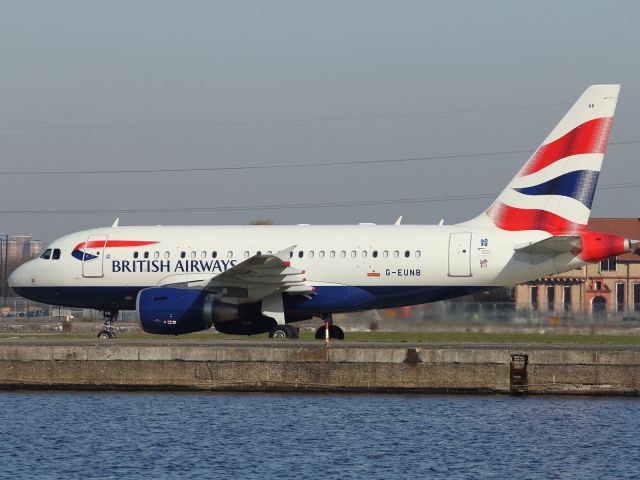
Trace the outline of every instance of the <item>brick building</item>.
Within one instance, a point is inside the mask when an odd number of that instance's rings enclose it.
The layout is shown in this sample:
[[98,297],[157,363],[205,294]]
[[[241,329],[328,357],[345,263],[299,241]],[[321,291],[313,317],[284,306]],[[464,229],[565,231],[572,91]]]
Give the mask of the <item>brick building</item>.
[[[631,252],[560,274],[542,278],[515,287],[515,302],[520,309],[536,311],[560,316],[570,314],[601,316],[617,315],[621,317],[640,316],[640,255]],[[591,218],[588,224],[587,230],[620,235],[632,239],[640,239],[640,218]]]

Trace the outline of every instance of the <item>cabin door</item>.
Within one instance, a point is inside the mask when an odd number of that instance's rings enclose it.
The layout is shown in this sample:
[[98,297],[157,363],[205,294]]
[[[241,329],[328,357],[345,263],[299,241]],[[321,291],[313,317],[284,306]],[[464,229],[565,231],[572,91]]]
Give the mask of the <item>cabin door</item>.
[[98,277],[103,277],[104,273],[103,270],[104,252],[107,240],[107,235],[92,235],[88,237],[87,241],[82,249],[82,271],[83,277],[93,278]]
[[454,233],[450,235],[449,246],[449,276],[456,277],[466,277],[471,276],[471,233]]

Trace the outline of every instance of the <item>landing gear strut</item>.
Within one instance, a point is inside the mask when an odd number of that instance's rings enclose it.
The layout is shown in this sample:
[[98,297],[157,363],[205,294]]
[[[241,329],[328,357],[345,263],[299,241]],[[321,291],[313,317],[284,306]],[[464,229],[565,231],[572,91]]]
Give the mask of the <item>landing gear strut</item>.
[[321,318],[325,321],[325,324],[317,329],[315,334],[315,338],[320,340],[324,339],[326,343],[330,339],[340,340],[344,340],[345,337],[344,332],[339,326],[333,324],[333,321],[331,315],[328,315]]
[[103,324],[101,330],[98,332],[97,337],[103,339],[116,338],[115,326],[114,324],[118,317],[119,311],[117,310],[106,310],[102,311],[103,317]]

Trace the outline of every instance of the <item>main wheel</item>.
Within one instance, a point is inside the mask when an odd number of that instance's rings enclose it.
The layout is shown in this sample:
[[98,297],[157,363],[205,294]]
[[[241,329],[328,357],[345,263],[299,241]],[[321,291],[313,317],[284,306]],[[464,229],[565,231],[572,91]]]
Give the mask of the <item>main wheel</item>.
[[272,328],[269,333],[269,338],[280,339],[285,339],[290,338],[292,339],[299,338],[299,332],[297,328],[290,325],[277,325]]
[[97,338],[103,339],[107,339],[112,338],[111,334],[112,333],[106,330],[102,330],[97,334]]

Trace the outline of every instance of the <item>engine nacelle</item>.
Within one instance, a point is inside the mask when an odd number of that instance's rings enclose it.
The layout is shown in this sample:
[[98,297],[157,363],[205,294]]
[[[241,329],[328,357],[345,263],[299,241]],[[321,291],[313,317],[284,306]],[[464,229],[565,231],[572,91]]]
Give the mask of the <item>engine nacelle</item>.
[[[175,335],[190,333],[210,329],[214,322],[214,306],[215,300],[213,295],[205,291],[182,288],[155,287],[145,289],[139,292],[137,299],[136,307],[140,326],[146,333]],[[225,304],[216,304],[215,309],[225,310]]]

